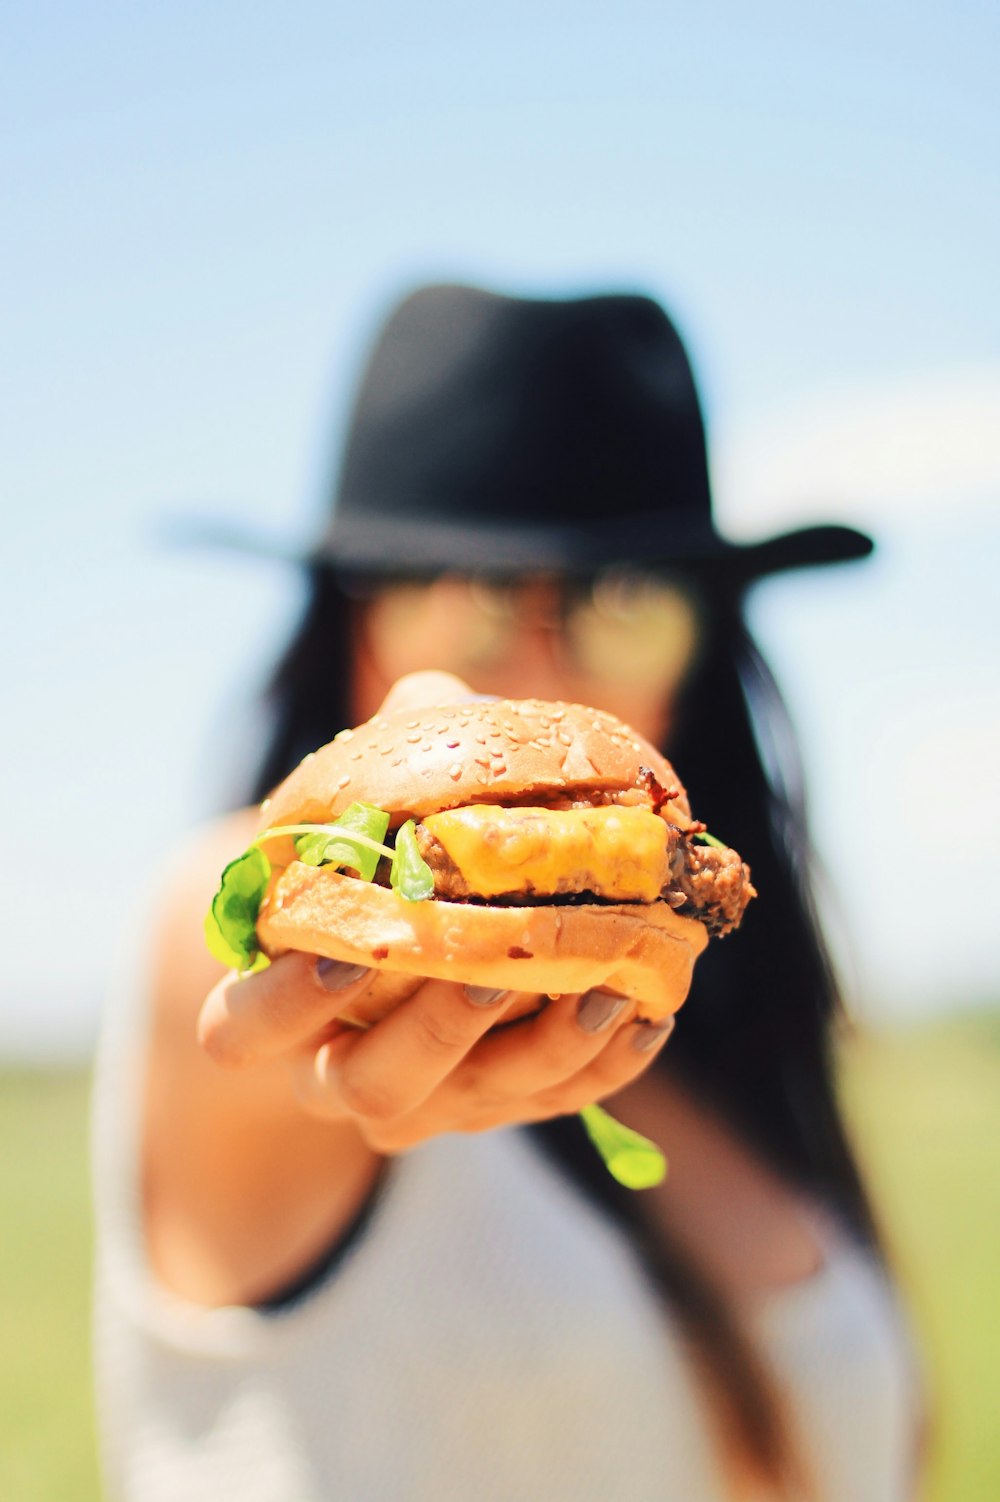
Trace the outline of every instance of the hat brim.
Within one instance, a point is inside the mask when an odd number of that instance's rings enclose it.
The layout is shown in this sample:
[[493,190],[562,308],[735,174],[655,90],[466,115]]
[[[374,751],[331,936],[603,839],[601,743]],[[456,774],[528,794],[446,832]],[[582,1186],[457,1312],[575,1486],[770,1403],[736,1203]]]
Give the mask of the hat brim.
[[870,536],[846,525],[825,524],[793,529],[753,543],[735,543],[713,532],[687,536],[656,529],[648,516],[626,516],[609,523],[535,528],[469,525],[369,515],[336,520],[329,536],[319,544],[305,548],[261,535],[202,523],[171,528],[172,540],[314,568],[332,568],[357,573],[425,576],[451,571],[490,576],[551,572],[587,575],[606,567],[629,566],[655,570],[710,569],[737,587],[788,570],[854,561],[868,556],[875,546]]

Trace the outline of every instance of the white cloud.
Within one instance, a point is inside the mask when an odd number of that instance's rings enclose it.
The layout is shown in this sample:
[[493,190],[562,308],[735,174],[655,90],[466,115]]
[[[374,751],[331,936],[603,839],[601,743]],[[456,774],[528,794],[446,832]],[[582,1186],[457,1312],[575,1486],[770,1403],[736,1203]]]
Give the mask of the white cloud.
[[715,436],[714,473],[719,523],[732,537],[755,537],[772,528],[833,519],[865,524],[931,519],[946,506],[970,518],[996,517],[1000,500],[1000,365],[982,365],[871,382],[841,383],[812,392]]

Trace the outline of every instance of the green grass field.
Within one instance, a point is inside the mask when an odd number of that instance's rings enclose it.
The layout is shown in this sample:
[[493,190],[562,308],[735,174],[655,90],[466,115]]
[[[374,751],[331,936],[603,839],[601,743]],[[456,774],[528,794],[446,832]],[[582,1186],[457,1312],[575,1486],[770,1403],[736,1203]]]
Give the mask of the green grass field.
[[[1000,1015],[992,1014],[916,1031],[858,1038],[844,1054],[845,1097],[924,1349],[936,1409],[928,1495],[932,1502],[995,1502],[1000,1495],[1000,1173]],[[0,1497],[7,1502],[99,1502],[88,1343],[89,1221],[86,1151],[87,1081],[83,1073],[0,1073],[0,1360]]]
[[933,1407],[927,1496],[935,1502],[995,1502],[1000,1496],[1000,1066],[1000,1014],[995,1013],[925,1030],[857,1040],[844,1061],[845,1095],[893,1259],[913,1313],[922,1346]]
[[88,1082],[82,1074],[50,1073],[0,1075],[0,1359],[0,1496],[8,1502],[96,1502],[99,1492],[95,1452],[88,1328],[91,1266],[87,1134]]

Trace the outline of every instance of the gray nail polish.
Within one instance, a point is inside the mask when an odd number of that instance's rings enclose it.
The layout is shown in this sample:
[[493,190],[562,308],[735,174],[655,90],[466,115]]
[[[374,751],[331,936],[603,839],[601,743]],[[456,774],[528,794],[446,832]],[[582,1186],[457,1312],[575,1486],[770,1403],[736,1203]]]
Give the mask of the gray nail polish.
[[578,1003],[577,1010],[577,1021],[581,1028],[588,1033],[596,1033],[608,1026],[621,1012],[628,998],[598,989],[585,993]]
[[672,1031],[674,1026],[674,1018],[669,1018],[660,1023],[639,1023],[633,1037],[633,1047],[640,1052],[649,1052],[656,1048]]
[[321,984],[328,990],[337,991],[344,989],[368,974],[367,967],[349,962],[324,957],[317,960],[316,973]]
[[474,1005],[478,1007],[489,1007],[497,1003],[509,993],[504,989],[498,989],[491,987],[466,984],[463,988],[467,999]]

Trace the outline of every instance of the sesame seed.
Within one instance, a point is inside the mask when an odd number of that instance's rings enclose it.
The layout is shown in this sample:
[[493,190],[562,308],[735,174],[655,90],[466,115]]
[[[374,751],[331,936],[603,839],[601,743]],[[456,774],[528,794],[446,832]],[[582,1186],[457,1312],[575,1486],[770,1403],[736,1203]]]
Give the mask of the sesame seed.
[[460,741],[456,739],[450,739],[446,741],[446,746],[450,749],[457,749],[460,745]]
[[354,730],[347,728],[338,732],[333,738],[337,742],[345,742],[351,740],[354,735]]
[[407,742],[412,745],[418,743],[421,739],[420,731],[412,731],[406,735]]
[[449,775],[452,779],[456,780],[461,777],[463,771],[462,764],[458,762],[454,762],[449,768]]
[[345,774],[339,778],[337,785],[338,789],[344,789],[350,782],[350,775]]

